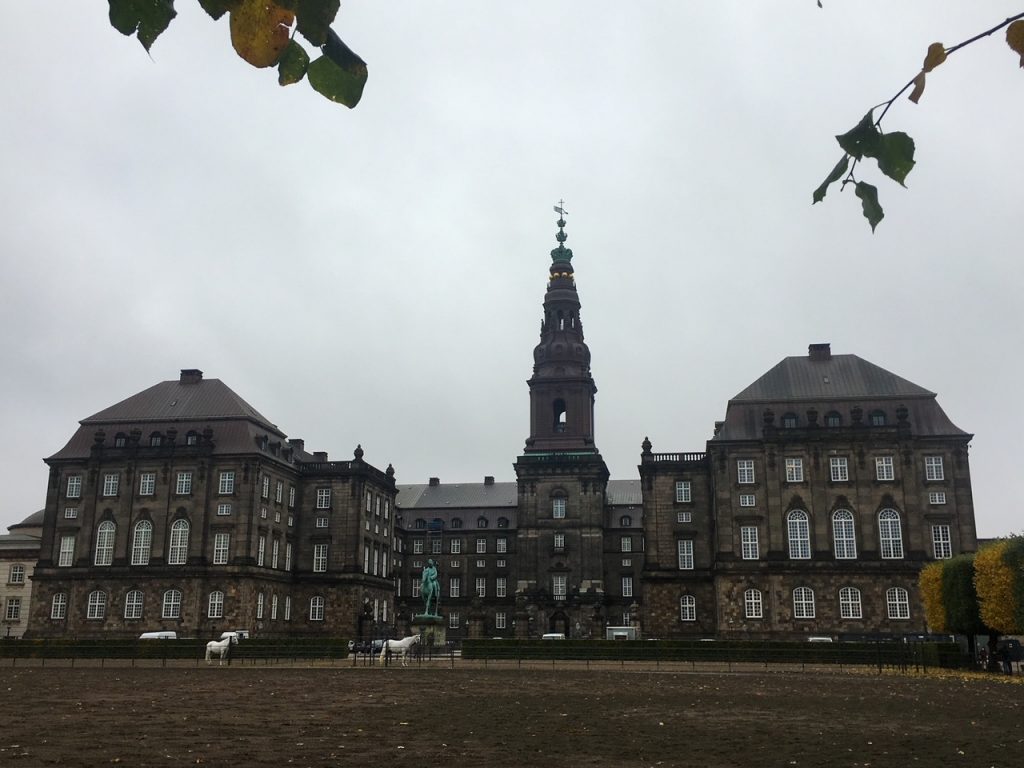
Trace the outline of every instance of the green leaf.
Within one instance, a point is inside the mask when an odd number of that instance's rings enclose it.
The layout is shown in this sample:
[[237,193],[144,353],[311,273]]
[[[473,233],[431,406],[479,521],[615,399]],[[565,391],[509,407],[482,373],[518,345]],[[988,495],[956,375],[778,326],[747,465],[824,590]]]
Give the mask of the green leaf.
[[883,219],[884,213],[878,201],[877,192],[877,188],[864,182],[857,182],[855,189],[856,196],[861,199],[864,217],[868,220],[873,232],[878,223]]
[[847,171],[850,156],[845,154],[829,174],[823,183],[814,191],[812,205],[823,200],[826,195],[827,189],[830,185],[841,178]]
[[859,160],[864,156],[872,157],[876,156],[879,139],[881,134],[873,122],[873,109],[867,113],[855,127],[845,134],[835,137],[843,150],[853,157]]
[[336,16],[340,6],[340,0],[298,0],[296,8],[297,26],[298,31],[311,43],[317,46],[322,46],[326,44],[330,27]]
[[233,9],[239,5],[240,0],[197,0],[201,6],[213,20],[217,20],[227,12]]
[[312,62],[308,67],[307,74],[312,87],[327,98],[351,108],[355,107],[361,98],[368,75],[366,63],[342,41],[333,30],[328,30],[327,41],[322,48],[324,55]]
[[138,40],[148,52],[159,35],[168,27],[170,22],[176,15],[173,5],[173,0],[109,0],[109,18],[112,26],[127,37],[137,33]]
[[305,75],[309,65],[310,58],[301,45],[291,39],[278,64],[279,78],[279,85],[284,86],[299,82]]
[[881,135],[877,160],[879,168],[883,173],[905,187],[904,180],[915,164],[913,157],[915,149],[915,145],[913,139],[903,132],[894,132]]

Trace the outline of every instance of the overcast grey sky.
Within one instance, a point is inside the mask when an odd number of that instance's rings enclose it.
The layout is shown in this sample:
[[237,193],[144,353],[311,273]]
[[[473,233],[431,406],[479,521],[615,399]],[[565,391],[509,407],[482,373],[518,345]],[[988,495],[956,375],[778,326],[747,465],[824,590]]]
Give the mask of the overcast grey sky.
[[0,451],[0,530],[43,506],[47,457],[63,446],[80,420],[189,366],[221,379],[291,436],[343,460],[359,442],[374,465],[394,464],[399,482],[507,480],[528,432],[528,389],[555,226],[554,203],[563,197],[597,392],[597,442],[615,478],[634,478],[643,437],[659,451],[702,450],[729,399],[785,356],[805,354],[809,342],[831,342],[833,353],[855,353],[935,392],[954,423],[973,434],[971,463],[979,535],[990,536],[1023,529],[1013,494],[1021,473],[1022,287],[1020,132],[1024,119],[1024,74],[1000,34],[960,51],[931,75],[919,107],[901,99],[882,126],[914,136],[918,162],[904,189],[868,168],[861,177],[878,185],[886,216],[873,236],[850,189],[811,208],[811,194],[842,154],[832,137],[852,127],[869,107],[890,97],[918,70],[929,42],[956,43],[1023,9],[1015,2],[957,3],[828,0],[820,11],[813,2],[344,2],[335,29],[369,64],[364,101],[353,112],[326,101],[304,83],[281,90],[272,71],[249,68],[231,49],[226,18],[214,23],[190,0],[148,55],[109,26],[106,2],[6,4],[9,37],[0,50],[0,150],[2,414],[7,436]]

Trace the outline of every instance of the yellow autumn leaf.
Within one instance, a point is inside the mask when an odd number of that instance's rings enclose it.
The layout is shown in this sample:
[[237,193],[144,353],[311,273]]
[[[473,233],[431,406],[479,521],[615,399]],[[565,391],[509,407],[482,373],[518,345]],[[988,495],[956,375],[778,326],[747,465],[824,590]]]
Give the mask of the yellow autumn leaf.
[[271,0],[242,0],[241,5],[230,12],[230,28],[232,44],[239,56],[255,67],[261,68],[276,65],[290,39],[290,29],[295,20],[294,12],[280,7]]
[[943,44],[939,42],[931,44],[928,48],[924,62],[922,71],[926,73],[931,71],[945,61],[947,57]]
[[924,71],[922,71],[913,79],[914,87],[908,98],[914,103],[918,103],[919,99],[924,92],[926,76]]
[[1009,25],[1006,32],[1006,38],[1008,46],[1021,56],[1020,65],[1024,69],[1024,20],[1018,20]]

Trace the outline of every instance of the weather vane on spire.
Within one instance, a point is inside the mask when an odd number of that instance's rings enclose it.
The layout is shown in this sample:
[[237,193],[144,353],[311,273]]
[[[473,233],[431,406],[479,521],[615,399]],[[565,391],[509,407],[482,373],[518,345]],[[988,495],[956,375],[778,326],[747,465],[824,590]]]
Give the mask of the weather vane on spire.
[[564,217],[569,214],[564,208],[564,200],[560,199],[558,205],[554,207],[554,211]]

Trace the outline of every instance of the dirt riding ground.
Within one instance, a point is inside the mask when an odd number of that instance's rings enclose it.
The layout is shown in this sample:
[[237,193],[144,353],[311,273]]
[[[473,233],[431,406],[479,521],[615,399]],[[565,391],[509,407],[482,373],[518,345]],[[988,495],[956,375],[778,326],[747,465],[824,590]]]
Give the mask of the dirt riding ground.
[[394,667],[308,666],[53,667],[0,667],[0,766],[371,766],[705,766],[711,768],[730,766],[947,766],[1017,768],[1024,765],[1024,684],[997,676],[875,674],[866,672],[763,672],[704,673],[643,667],[473,666]]

